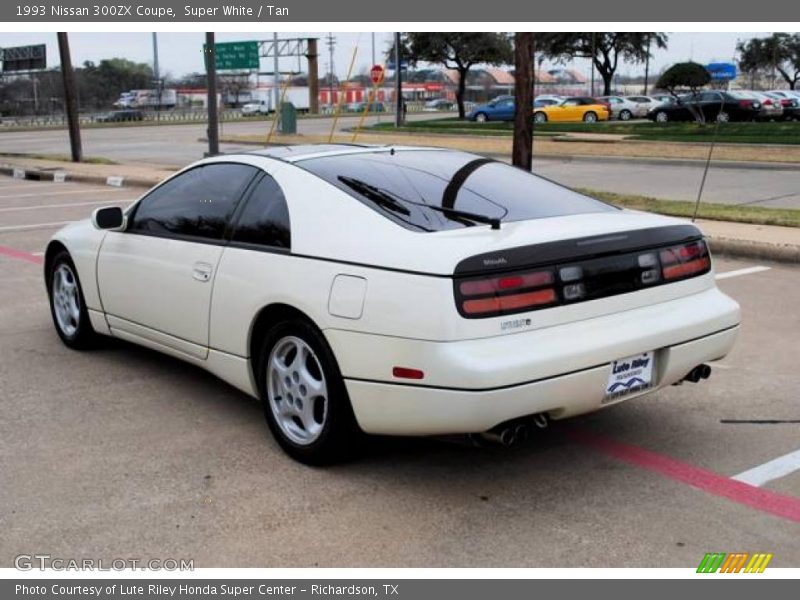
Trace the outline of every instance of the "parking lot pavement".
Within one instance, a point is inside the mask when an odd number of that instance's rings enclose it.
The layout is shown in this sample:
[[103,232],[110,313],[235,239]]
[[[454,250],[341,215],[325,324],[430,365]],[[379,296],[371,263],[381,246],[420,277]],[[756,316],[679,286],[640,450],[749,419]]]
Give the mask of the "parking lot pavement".
[[[38,256],[58,223],[88,214],[94,205],[73,206],[81,202],[123,202],[135,196],[128,191],[73,184],[55,185],[0,178],[0,405],[4,419],[0,420],[0,567],[10,567],[17,553],[46,553],[62,557],[194,558],[196,566],[696,566],[707,551],[773,552],[772,567],[800,565],[800,472],[790,456],[800,448],[799,373],[796,366],[800,325],[800,271],[796,267],[721,259],[716,261],[720,287],[743,305],[742,337],[731,355],[714,366],[710,381],[670,388],[567,423],[559,423],[520,449],[477,448],[455,440],[373,439],[363,459],[329,469],[313,469],[291,462],[269,436],[258,403],[196,368],[132,345],[111,342],[96,351],[81,353],[64,348],[52,329]],[[755,486],[732,479],[764,464],[772,475]]]

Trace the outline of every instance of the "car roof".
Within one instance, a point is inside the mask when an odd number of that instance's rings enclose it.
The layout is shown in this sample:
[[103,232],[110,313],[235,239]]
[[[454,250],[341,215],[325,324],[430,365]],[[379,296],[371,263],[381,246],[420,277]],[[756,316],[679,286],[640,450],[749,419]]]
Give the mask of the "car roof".
[[246,154],[271,158],[291,163],[311,158],[317,158],[332,156],[398,151],[416,151],[420,150],[439,151],[447,151],[447,149],[430,147],[396,146],[385,145],[365,144],[332,143],[330,144],[304,144],[289,146],[279,146],[252,151]]

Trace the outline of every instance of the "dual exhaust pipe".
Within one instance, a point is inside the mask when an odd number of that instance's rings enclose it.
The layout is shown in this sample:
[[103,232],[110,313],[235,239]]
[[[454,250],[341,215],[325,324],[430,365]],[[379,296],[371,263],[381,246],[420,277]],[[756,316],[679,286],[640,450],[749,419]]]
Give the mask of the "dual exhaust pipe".
[[688,381],[693,383],[697,383],[704,379],[709,379],[711,372],[711,367],[706,364],[702,364],[695,367],[686,375],[682,381]]
[[515,420],[500,424],[487,432],[477,434],[478,441],[484,441],[503,446],[508,447],[516,446],[525,442],[533,435],[536,430],[545,430],[549,425],[549,421],[548,416],[544,413],[540,413],[529,417]]

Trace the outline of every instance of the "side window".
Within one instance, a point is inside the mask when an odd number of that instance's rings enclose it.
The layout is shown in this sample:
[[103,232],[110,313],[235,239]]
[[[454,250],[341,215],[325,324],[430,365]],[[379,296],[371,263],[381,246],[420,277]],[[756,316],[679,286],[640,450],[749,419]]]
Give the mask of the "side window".
[[291,243],[290,222],[288,208],[284,195],[281,189],[272,177],[266,175],[255,186],[238,218],[231,241],[256,245],[290,249]]
[[254,167],[231,163],[218,163],[195,168],[172,179],[149,194],[137,206],[129,231],[147,234],[189,236],[217,240],[222,239],[228,221],[244,188],[258,171]]

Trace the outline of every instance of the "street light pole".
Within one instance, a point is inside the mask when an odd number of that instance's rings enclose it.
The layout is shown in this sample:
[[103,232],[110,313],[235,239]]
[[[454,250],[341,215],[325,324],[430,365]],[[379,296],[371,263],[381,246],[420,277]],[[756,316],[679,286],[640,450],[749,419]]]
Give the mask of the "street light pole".
[[79,123],[78,107],[76,93],[76,86],[74,72],[71,61],[71,57],[67,32],[57,32],[65,99],[65,108],[68,124],[71,152],[71,158],[73,162],[81,162],[83,157]]
[[400,39],[400,33],[395,31],[394,38],[394,51],[395,73],[395,99],[396,103],[395,126],[399,128],[403,125],[403,108],[401,66]]

